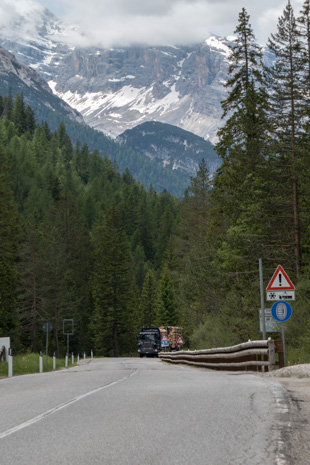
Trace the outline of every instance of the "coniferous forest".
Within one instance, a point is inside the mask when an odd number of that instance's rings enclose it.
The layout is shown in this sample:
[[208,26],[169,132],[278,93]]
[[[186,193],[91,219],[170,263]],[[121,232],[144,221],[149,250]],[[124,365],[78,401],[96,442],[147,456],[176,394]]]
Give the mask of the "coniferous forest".
[[[49,320],[53,325],[49,349],[60,355],[66,352],[66,339],[62,332],[63,319],[74,319],[74,332],[69,347],[75,352],[94,350],[95,355],[113,356],[137,354],[137,334],[142,326],[173,325],[182,326],[186,347],[195,349],[230,345],[262,337],[259,328],[260,297],[258,259],[263,259],[265,287],[278,264],[282,265],[296,286],[296,301],[292,303],[293,315],[286,325],[286,339],[289,363],[309,361],[310,347],[310,135],[310,110],[309,101],[310,79],[310,1],[306,0],[296,16],[289,2],[278,21],[277,32],[271,35],[267,45],[272,58],[267,66],[250,24],[250,17],[245,8],[240,12],[235,32],[236,40],[231,50],[227,97],[222,103],[224,119],[216,149],[223,163],[211,181],[204,160],[182,199],[135,182],[128,168],[121,173],[116,163],[81,142],[72,143],[62,122],[53,133],[46,123],[37,124],[31,107],[25,105],[22,95],[0,97],[0,336],[10,336],[15,351],[36,351],[44,349],[45,339],[42,324]],[[279,338],[279,333],[270,333],[270,337]]]

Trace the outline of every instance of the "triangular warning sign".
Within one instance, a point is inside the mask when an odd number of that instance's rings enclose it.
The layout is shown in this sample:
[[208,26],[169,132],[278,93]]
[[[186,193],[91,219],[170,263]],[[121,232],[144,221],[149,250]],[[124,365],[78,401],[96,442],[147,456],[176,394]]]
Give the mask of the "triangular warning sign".
[[184,344],[184,342],[181,336],[178,336],[176,343],[179,344]]
[[295,287],[286,273],[281,265],[278,265],[278,266],[266,289],[268,291],[278,291],[295,290]]
[[164,342],[168,342],[168,339],[166,335],[164,333],[161,338],[161,341]]

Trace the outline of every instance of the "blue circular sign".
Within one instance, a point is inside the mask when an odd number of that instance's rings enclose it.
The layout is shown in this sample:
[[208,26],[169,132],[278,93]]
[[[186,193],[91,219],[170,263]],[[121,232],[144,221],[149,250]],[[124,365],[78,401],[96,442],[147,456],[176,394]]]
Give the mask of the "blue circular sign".
[[288,320],[291,317],[292,313],[292,309],[290,305],[290,304],[285,301],[279,301],[275,303],[274,303],[271,309],[271,312],[274,319],[279,322],[284,322]]

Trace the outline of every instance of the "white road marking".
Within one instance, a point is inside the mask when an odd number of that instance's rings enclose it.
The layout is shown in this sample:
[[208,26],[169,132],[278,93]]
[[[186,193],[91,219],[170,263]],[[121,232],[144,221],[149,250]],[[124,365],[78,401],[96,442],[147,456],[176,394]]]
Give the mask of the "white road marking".
[[6,431],[0,434],[0,439],[6,438],[6,437],[19,431],[30,426],[55,413],[85,398],[103,390],[113,386],[129,378],[137,373],[137,371],[135,371],[128,376],[124,377],[117,381],[115,381],[106,385],[95,389],[84,394],[78,396],[43,413],[29,420]]

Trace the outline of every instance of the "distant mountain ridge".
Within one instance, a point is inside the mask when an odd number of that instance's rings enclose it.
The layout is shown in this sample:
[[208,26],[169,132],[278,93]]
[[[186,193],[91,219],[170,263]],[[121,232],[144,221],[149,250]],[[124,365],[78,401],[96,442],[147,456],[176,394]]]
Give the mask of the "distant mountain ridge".
[[165,189],[172,194],[181,197],[189,184],[189,174],[179,170],[170,170],[165,168],[158,162],[147,157],[143,154],[135,151],[127,144],[121,145],[101,132],[94,129],[85,124],[81,115],[52,93],[48,85],[34,70],[19,62],[13,54],[0,47],[0,95],[7,96],[10,92],[14,99],[16,92],[23,96],[24,102],[33,108],[37,123],[46,122],[54,132],[61,120],[65,122],[67,132],[74,144],[78,139],[82,143],[86,143],[91,151],[97,149],[102,156],[106,155],[110,160],[115,161],[121,173],[128,168],[135,180],[144,184],[147,189],[151,186],[157,192],[161,192]]
[[216,170],[220,165],[220,161],[211,143],[192,133],[171,125],[158,122],[147,122],[141,124],[130,130],[127,130],[117,137],[116,141],[129,147],[135,151],[143,154],[150,159],[155,160],[164,167],[173,171],[179,170],[189,176],[195,176],[202,158],[205,159],[209,173],[213,175]]
[[86,123],[110,136],[114,137],[139,124],[152,120],[174,125],[214,142],[217,131],[221,124],[222,109],[220,103],[227,93],[223,85],[227,78],[229,48],[232,38],[211,37],[202,43],[189,46],[171,46],[149,47],[137,46],[109,49],[68,45],[72,36],[78,37],[78,43],[83,43],[83,34],[71,25],[64,24],[45,8],[32,1],[28,10],[21,13],[16,20],[15,34],[7,35],[6,31],[0,31],[0,44],[12,52],[23,62],[38,71],[57,95],[82,114]]

